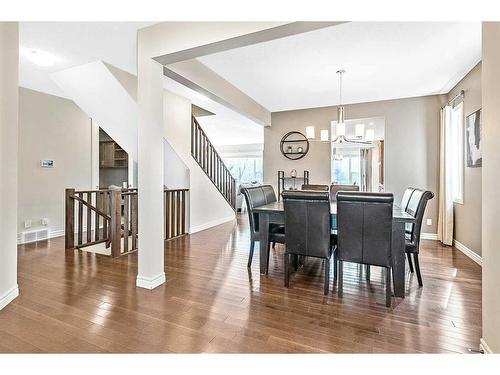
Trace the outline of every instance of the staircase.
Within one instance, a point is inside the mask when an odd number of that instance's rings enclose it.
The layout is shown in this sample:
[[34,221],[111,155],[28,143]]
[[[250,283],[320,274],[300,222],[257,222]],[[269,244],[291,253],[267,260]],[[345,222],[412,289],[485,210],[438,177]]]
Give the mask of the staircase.
[[191,154],[198,164],[203,170],[228,203],[236,211],[236,181],[211,143],[207,136],[194,116],[192,116],[191,127]]

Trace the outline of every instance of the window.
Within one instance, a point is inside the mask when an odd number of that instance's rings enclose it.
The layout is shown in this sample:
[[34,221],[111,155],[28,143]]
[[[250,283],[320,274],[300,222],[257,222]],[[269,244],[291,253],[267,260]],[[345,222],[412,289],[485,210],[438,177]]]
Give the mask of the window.
[[360,180],[360,157],[359,152],[355,153],[347,153],[349,152],[335,153],[334,158],[332,164],[333,168],[332,175],[334,184],[351,185],[355,184],[359,186]]
[[232,176],[236,179],[237,183],[243,183],[243,184],[256,182],[261,183],[263,182],[263,161],[262,157],[231,157],[223,159],[230,172]]
[[454,202],[463,204],[463,184],[464,162],[464,132],[463,109],[463,103],[461,102],[451,108],[449,116],[448,126],[447,129],[448,133],[446,138],[447,158],[449,162],[447,163],[450,170],[450,175],[451,191]]

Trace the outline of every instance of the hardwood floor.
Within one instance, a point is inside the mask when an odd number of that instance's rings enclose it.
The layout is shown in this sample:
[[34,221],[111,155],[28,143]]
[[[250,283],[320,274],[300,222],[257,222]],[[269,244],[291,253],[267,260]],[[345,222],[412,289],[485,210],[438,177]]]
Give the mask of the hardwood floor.
[[344,298],[338,299],[335,287],[328,296],[323,296],[323,266],[320,260],[308,260],[303,268],[291,275],[290,290],[283,287],[283,249],[279,244],[271,253],[269,276],[259,276],[259,257],[255,255],[251,271],[246,266],[249,244],[249,235],[246,217],[238,217],[238,223],[229,223],[192,235],[166,242],[165,249],[167,283],[152,291],[136,288],[137,254],[116,259],[80,251],[64,251],[64,238],[58,238],[42,243],[19,246],[19,278],[20,296],[0,313],[0,352],[161,352],[165,353],[200,352],[226,352],[245,353],[276,352],[395,353],[429,352],[434,353],[467,352],[469,347],[477,351],[481,334],[481,268],[457,250],[441,246],[435,241],[424,241],[420,258],[425,287],[419,289],[415,275],[408,275],[405,299],[394,299],[391,310],[384,306],[384,278],[379,269],[372,267],[370,283],[358,271],[358,266],[349,264],[345,267]]

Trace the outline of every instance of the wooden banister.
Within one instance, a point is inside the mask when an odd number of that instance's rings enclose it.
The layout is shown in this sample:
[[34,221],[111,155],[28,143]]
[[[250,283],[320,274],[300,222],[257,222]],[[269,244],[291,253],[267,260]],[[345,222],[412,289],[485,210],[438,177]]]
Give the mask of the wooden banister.
[[[111,250],[111,256],[116,257],[128,254],[138,249],[138,189],[110,190],[91,190],[75,191],[75,189],[66,189],[65,196],[66,236],[65,241],[66,249],[81,248],[103,243]],[[186,227],[186,208],[187,196],[189,189],[164,189],[165,221],[165,241],[187,234]]]
[[65,192],[65,248],[70,249],[74,248],[74,233],[75,223],[74,210],[75,206],[72,197],[74,197],[75,189],[66,189]]
[[194,116],[192,116],[191,137],[191,154],[215,186],[233,209],[236,209],[236,180],[231,174],[229,170]]

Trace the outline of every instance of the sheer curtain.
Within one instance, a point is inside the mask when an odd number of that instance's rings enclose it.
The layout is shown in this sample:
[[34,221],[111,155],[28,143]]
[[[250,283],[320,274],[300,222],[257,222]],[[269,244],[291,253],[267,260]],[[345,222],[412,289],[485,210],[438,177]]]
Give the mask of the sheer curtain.
[[453,191],[453,154],[450,146],[452,134],[451,129],[451,115],[452,107],[448,105],[441,109],[440,118],[440,165],[439,204],[438,227],[438,240],[444,244],[451,246],[453,243],[453,206],[454,202]]

